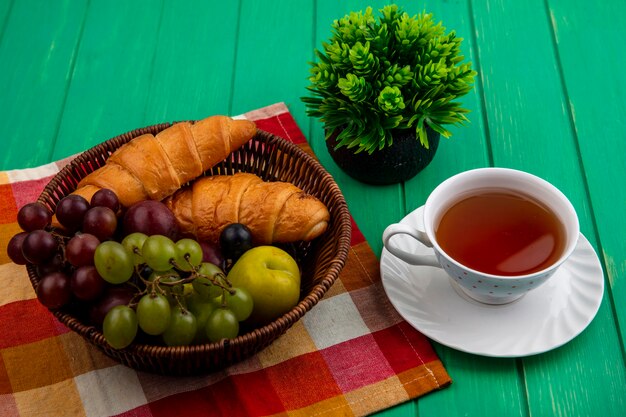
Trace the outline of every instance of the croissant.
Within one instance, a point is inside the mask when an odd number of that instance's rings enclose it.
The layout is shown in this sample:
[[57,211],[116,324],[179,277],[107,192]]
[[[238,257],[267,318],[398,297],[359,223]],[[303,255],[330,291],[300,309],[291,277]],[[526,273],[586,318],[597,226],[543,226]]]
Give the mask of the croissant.
[[103,166],[81,180],[74,193],[84,197],[89,201],[95,192],[102,188],[108,188],[116,193],[122,205],[127,207],[142,200],[160,200],[172,194],[184,184],[198,177],[205,171],[224,159],[231,153],[253,137],[257,129],[253,122],[245,120],[235,120],[225,116],[212,116],[195,123],[183,122],[175,124],[155,135],[145,134],[135,138],[115,151]]
[[287,243],[301,240],[308,241],[320,235],[327,229],[330,215],[325,205],[315,197],[306,193],[291,183],[283,182],[265,182],[256,175],[247,173],[239,173],[232,175],[221,175],[201,178],[194,181],[192,185],[181,189],[163,201],[174,214],[182,231],[194,235],[199,239],[217,243],[221,232],[230,223],[242,223],[250,229],[254,244]]

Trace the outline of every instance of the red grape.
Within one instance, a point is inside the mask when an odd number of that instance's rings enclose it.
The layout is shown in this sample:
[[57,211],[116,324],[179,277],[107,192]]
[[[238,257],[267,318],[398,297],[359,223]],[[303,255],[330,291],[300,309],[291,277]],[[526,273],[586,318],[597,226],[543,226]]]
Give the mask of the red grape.
[[218,266],[223,269],[224,265],[224,259],[219,249],[215,246],[205,241],[199,241],[199,243],[202,248],[203,253],[203,257],[202,261],[211,263]]
[[22,247],[24,240],[28,234],[28,232],[20,232],[11,238],[7,246],[7,253],[10,259],[16,264],[20,265],[24,265],[28,262],[25,258],[22,252]]
[[83,266],[75,270],[72,275],[70,284],[72,292],[78,299],[85,301],[90,301],[95,299],[101,295],[105,287],[105,282],[101,276],[98,273],[95,267],[90,265],[91,266]]
[[118,305],[128,305],[133,298],[134,292],[130,287],[124,286],[120,287],[115,286],[105,289],[103,296],[90,306],[89,315],[92,322],[97,325],[102,325],[103,322],[106,315],[110,309]]
[[85,213],[90,209],[89,202],[82,196],[72,194],[65,197],[58,202],[56,209],[57,220],[66,228],[73,231],[77,230],[81,227]]
[[175,241],[178,235],[178,225],[174,216],[170,210],[162,203],[157,201],[147,200],[135,204],[128,209],[123,218],[123,224],[124,236],[136,232],[140,232],[149,236],[154,235],[164,235]]
[[69,302],[71,298],[70,278],[62,272],[55,272],[43,277],[40,281],[36,291],[39,301],[45,306],[51,309],[57,309],[63,306]]
[[52,258],[58,249],[58,243],[53,236],[49,232],[42,230],[36,230],[28,233],[28,234],[24,239],[22,246],[22,252],[25,259],[32,264],[40,264],[44,263]]
[[120,208],[120,203],[118,198],[116,194],[112,190],[108,189],[100,189],[92,196],[91,201],[91,207],[106,207],[110,208],[113,212],[117,213]]
[[36,269],[38,277],[42,277],[51,273],[61,271],[64,267],[64,261],[63,257],[61,253],[56,253],[51,259],[42,264],[37,265]]
[[66,259],[67,259],[69,263],[76,267],[90,265],[94,265],[94,254],[97,247],[100,243],[100,240],[94,235],[87,233],[80,233],[71,238],[67,244],[65,250]]
[[34,230],[43,229],[51,223],[51,213],[42,203],[36,202],[26,204],[20,209],[17,216],[18,223],[23,230],[29,232]]
[[82,231],[85,233],[89,233],[94,235],[101,241],[107,240],[113,237],[117,227],[117,218],[114,212],[110,208],[98,206],[100,207],[94,207],[88,210],[84,217]]

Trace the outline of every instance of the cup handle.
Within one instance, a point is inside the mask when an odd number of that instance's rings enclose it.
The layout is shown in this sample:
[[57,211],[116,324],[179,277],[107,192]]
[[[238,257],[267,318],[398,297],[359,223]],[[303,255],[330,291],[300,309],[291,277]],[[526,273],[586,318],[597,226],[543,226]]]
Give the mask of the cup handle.
[[400,259],[412,265],[418,265],[431,266],[441,268],[440,264],[434,254],[430,255],[421,255],[410,253],[400,249],[391,242],[391,238],[398,234],[406,234],[414,238],[427,247],[432,248],[432,243],[425,232],[419,230],[404,224],[396,223],[388,226],[383,233],[383,245],[388,251]]

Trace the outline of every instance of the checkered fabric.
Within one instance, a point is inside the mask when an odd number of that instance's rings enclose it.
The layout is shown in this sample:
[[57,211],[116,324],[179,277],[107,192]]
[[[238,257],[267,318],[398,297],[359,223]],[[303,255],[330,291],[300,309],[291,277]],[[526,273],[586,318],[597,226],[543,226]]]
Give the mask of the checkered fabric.
[[[427,339],[403,320],[389,303],[381,284],[378,260],[354,223],[352,247],[345,267],[338,280],[321,301],[297,323],[270,346],[254,356],[224,370],[200,377],[166,377],[136,371],[113,361],[60,323],[37,300],[24,266],[12,264],[5,251],[9,239],[19,231],[15,215],[21,206],[36,199],[45,185],[70,158],[38,168],[0,172],[0,320],[0,416],[186,416],[304,416],[367,415],[449,385],[451,380]],[[243,116],[255,121],[259,128],[290,140],[311,153],[310,147],[285,105],[281,103],[247,113]]]

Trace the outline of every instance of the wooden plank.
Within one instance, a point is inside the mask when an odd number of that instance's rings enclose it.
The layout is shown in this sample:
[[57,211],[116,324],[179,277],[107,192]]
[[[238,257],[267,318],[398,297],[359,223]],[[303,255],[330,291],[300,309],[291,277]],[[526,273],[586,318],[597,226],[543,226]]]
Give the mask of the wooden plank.
[[[403,198],[401,186],[397,185],[381,186],[366,186],[350,177],[339,168],[330,156],[325,144],[323,126],[315,119],[309,136],[316,152],[321,162],[334,177],[341,189],[346,199],[352,215],[374,252],[379,255],[382,249],[381,234],[385,226],[401,218],[403,214]],[[338,2],[328,0],[317,2],[315,31],[316,37],[314,44],[316,48],[320,49],[323,43],[331,37],[331,25],[333,21],[342,17],[352,11],[364,10],[369,4],[375,9],[383,7],[386,3],[381,1],[377,1],[366,4],[355,0]],[[314,60],[312,48],[306,60]],[[309,67],[307,66],[303,77],[309,77]]]
[[[312,119],[311,129],[309,135],[312,145],[321,162],[336,180],[345,197],[353,217],[375,254],[379,255],[382,248],[381,235],[383,228],[388,224],[403,216],[403,199],[402,190],[399,185],[381,186],[366,186],[350,177],[338,167],[329,154],[325,144],[323,126],[318,120]],[[355,0],[338,2],[330,1],[317,1],[317,6],[315,12],[315,37],[306,61],[314,61],[313,47],[321,49],[322,43],[327,41],[331,35],[331,25],[333,21],[342,17],[352,11],[364,10],[368,4],[375,9],[380,8],[386,4],[377,0],[366,4]],[[400,416],[417,415],[416,403],[410,401],[385,410],[378,414],[382,416]],[[306,79],[310,74],[309,70],[309,65],[303,75]],[[309,95],[307,90],[301,95]],[[306,85],[309,85],[308,79]]]
[[[458,100],[470,111],[468,115],[470,122],[460,126],[448,126],[453,135],[447,139],[442,137],[435,157],[426,169],[405,184],[406,200],[406,208],[407,213],[424,204],[428,196],[437,185],[446,179],[460,172],[490,165],[490,153],[482,106],[482,85],[480,77],[476,77],[474,89],[464,97]],[[478,57],[473,40],[472,18],[466,0],[457,0],[449,2],[430,5],[427,10],[433,14],[436,21],[441,21],[448,30],[455,30],[458,36],[463,38],[462,49],[468,61],[473,63],[473,68],[478,71]]]
[[[10,13],[7,17],[0,46],[0,89],[3,98],[0,102],[0,112],[7,123],[7,127],[3,135],[3,150],[0,154],[0,169],[15,169],[35,166],[50,162],[50,156],[57,132],[66,92],[73,68],[75,52],[78,46],[86,8],[86,1],[64,2],[51,6],[48,1],[24,0],[15,0]],[[8,12],[7,1],[0,8],[0,22],[4,21],[2,14]]]
[[[323,144],[323,133],[320,125],[315,124],[312,133],[321,160],[334,175],[345,194],[354,216],[377,255],[382,248],[380,237],[386,225],[399,220],[407,213],[422,204],[434,186],[449,176],[464,170],[487,165],[489,160],[488,150],[483,128],[479,91],[474,91],[463,100],[472,111],[470,125],[453,129],[454,137],[449,140],[443,140],[433,162],[415,178],[402,186],[366,187],[367,192],[363,193],[363,185],[358,183],[339,170],[328,155]],[[380,415],[459,415],[472,410],[478,415],[502,415],[511,413],[512,404],[517,404],[518,411],[525,409],[521,405],[525,400],[517,375],[515,361],[480,358],[458,352],[435,344],[437,350],[445,365],[455,382],[451,387],[413,402],[403,404],[385,411]],[[471,18],[465,1],[455,1],[442,4],[428,5],[406,2],[402,4],[406,11],[413,14],[426,10],[435,13],[435,17],[444,21],[445,25],[454,29],[466,39],[464,46],[469,58],[473,59],[470,47],[471,29]],[[342,2],[341,7],[331,2],[319,2],[317,11],[318,27],[316,44],[320,45],[329,35],[330,22],[353,10],[362,10],[363,4],[356,2]],[[503,394],[495,398],[483,396],[484,392],[490,391],[495,388]],[[382,7],[386,2],[378,2],[373,7]]]
[[[626,63],[626,54],[608,52],[622,50],[621,29],[626,26],[626,3],[617,1],[603,2],[594,7],[593,13],[588,13],[588,2],[574,1],[549,0],[548,5],[567,95],[584,168],[601,249],[613,303],[621,329],[622,348],[624,344],[626,325],[626,252],[624,210],[626,206],[626,144],[623,139],[626,126],[625,118],[626,112],[626,79],[621,75]],[[594,88],[590,88],[590,83],[598,83]]]
[[[529,171],[551,181],[568,196],[576,208],[580,218],[582,231],[597,249],[593,219],[584,185],[584,173],[579,161],[578,147],[561,81],[551,37],[548,13],[541,0],[525,2],[512,2],[490,1],[473,3],[489,130],[495,164]],[[624,408],[623,395],[625,384],[624,366],[615,321],[606,296],[599,312],[591,326],[579,337],[556,351],[524,359],[523,368],[531,415],[595,415],[598,410],[603,410],[603,415],[620,415]]]
[[52,158],[59,159],[84,150],[111,137],[139,127],[143,124],[162,9],[161,2],[147,0],[132,2],[122,1],[95,0],[90,2],[83,34],[62,118],[57,141]]
[[0,2],[0,43],[1,43],[8,20],[12,8],[15,0],[7,0],[9,1]]
[[[454,381],[452,386],[435,395],[425,397],[417,402],[420,415],[471,415],[492,416],[513,415],[522,416],[526,415],[525,403],[526,398],[521,377],[518,373],[517,361],[513,359],[493,359],[462,353],[435,343],[438,353]],[[470,123],[463,126],[451,127],[453,135],[450,139],[442,138],[437,154],[432,163],[412,180],[405,184],[406,204],[405,210],[407,213],[422,205],[434,187],[449,177],[463,171],[490,165],[490,153],[487,132],[484,125],[481,78],[477,78],[474,89],[460,101],[472,112],[468,115]],[[473,18],[467,1],[462,0],[428,5],[428,10],[449,29],[454,29],[460,37],[464,38],[463,47],[467,60],[472,62],[475,69],[480,72],[480,64],[474,37]],[[498,395],[485,396],[484,392],[497,392]]]
[[237,35],[236,37],[239,2],[222,2],[218,8],[214,3],[199,0],[180,2],[165,2],[157,43],[158,47],[152,70],[152,77],[144,121],[146,125],[168,121],[194,119],[199,119],[215,114],[228,114],[230,110],[231,91]]
[[304,105],[299,98],[303,93],[306,84],[307,64],[311,55],[309,48],[311,44],[313,3],[311,0],[296,2],[285,0],[272,2],[272,7],[268,7],[267,3],[247,0],[242,0],[241,5],[236,60],[234,71],[232,113],[238,114],[278,102],[285,102],[302,130],[308,132],[309,122],[304,115]]

